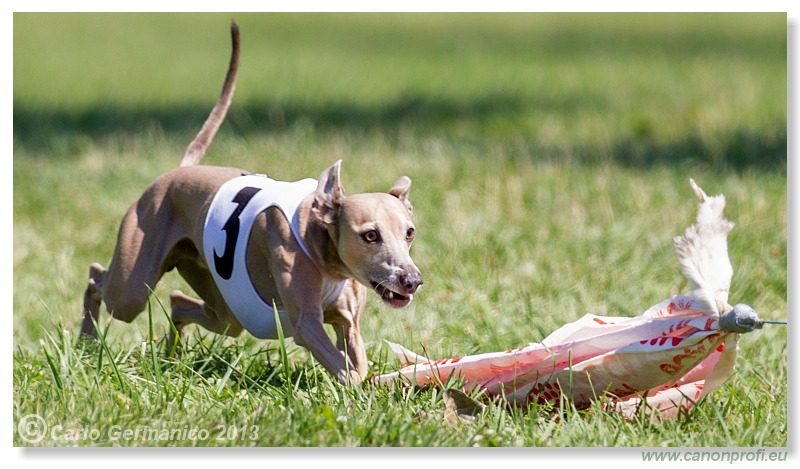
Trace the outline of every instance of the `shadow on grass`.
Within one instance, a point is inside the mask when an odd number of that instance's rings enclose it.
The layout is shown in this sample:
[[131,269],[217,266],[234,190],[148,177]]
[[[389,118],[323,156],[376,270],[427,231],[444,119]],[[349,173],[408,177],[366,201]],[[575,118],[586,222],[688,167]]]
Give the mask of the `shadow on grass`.
[[[509,151],[542,159],[561,160],[584,164],[604,164],[610,160],[622,165],[634,167],[682,164],[703,164],[719,170],[786,172],[787,159],[787,135],[785,125],[769,136],[746,128],[732,129],[727,137],[710,145],[696,132],[668,144],[655,141],[646,129],[633,129],[632,136],[613,143],[610,152],[599,156],[596,148],[573,145],[566,157],[564,150],[542,146],[525,128],[514,129],[516,119],[528,115],[541,104],[548,109],[575,108],[576,103],[525,103],[515,95],[486,97],[470,101],[461,101],[414,96],[406,96],[384,106],[366,107],[353,104],[340,104],[318,107],[289,106],[252,103],[246,106],[231,109],[222,133],[231,128],[238,134],[279,134],[290,130],[299,123],[309,123],[318,132],[382,132],[390,136],[401,130],[412,130],[419,136],[438,136],[451,137],[474,146],[503,144],[512,134],[515,140]],[[172,110],[97,108],[84,112],[74,112],[21,109],[14,107],[14,149],[21,147],[53,157],[48,151],[54,141],[66,141],[79,136],[99,140],[118,134],[136,134],[157,127],[169,134],[185,134],[189,140],[198,130],[208,114],[208,108],[184,108]],[[487,122],[497,123],[503,130],[496,136],[490,129],[479,135],[466,135],[452,130],[465,121],[480,126]]]
[[[785,173],[787,169],[787,139],[785,131],[774,137],[769,137],[744,129],[737,129],[724,141],[712,148],[697,134],[688,135],[683,139],[668,145],[660,145],[646,138],[621,141],[615,144],[613,159],[620,164],[633,167],[682,164],[697,164],[720,170],[732,170],[736,171],[753,170],[768,172]],[[590,161],[591,157],[587,154],[580,159]],[[587,148],[586,153],[592,150]]]

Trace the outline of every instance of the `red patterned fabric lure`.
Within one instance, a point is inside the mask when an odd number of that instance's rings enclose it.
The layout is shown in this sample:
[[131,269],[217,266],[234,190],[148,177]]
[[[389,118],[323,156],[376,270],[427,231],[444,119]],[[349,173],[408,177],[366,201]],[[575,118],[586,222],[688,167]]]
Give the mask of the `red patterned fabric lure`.
[[589,314],[556,330],[541,342],[511,350],[432,361],[391,342],[389,346],[405,365],[398,371],[374,377],[374,382],[390,385],[405,383],[417,385],[444,383],[451,378],[460,378],[466,389],[480,388],[490,396],[503,396],[510,402],[522,405],[533,401],[541,403],[568,399],[580,407],[603,398],[605,407],[631,416],[640,409],[659,418],[671,418],[682,409],[688,409],[726,380],[734,368],[739,335],[764,325],[747,305],[730,306],[727,302],[732,271],[727,252],[727,235],[734,225],[721,216],[726,202],[722,195],[708,197],[694,182],[690,182],[700,202],[696,224],[687,229],[685,236],[675,238],[675,245],[682,270],[692,286],[692,296],[677,295],[652,307],[637,317],[602,317]]

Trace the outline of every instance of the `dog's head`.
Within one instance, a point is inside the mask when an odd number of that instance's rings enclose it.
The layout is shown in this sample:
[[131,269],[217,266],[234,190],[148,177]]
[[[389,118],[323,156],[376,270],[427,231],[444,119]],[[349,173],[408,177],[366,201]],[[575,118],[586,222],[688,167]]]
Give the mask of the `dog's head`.
[[413,208],[408,198],[411,181],[407,176],[401,177],[387,193],[369,193],[346,196],[340,178],[341,161],[337,161],[334,165],[325,170],[320,177],[313,206],[316,215],[325,225],[339,257],[350,275],[379,294],[385,303],[395,308],[401,308],[407,305],[423,282],[420,272],[410,257],[409,250],[415,236],[415,228],[411,219]]

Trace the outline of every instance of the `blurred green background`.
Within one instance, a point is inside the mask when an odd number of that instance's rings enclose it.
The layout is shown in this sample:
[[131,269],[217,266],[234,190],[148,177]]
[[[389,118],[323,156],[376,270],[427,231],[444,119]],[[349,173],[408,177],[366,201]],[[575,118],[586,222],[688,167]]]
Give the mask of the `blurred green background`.
[[[408,309],[391,311],[372,296],[361,327],[372,360],[379,362],[384,338],[439,357],[502,350],[535,341],[586,313],[633,316],[675,293],[689,293],[672,249],[672,239],[693,222],[697,203],[687,181],[692,176],[709,194],[725,193],[728,217],[737,224],[728,241],[734,272],[731,301],[752,304],[763,318],[787,318],[787,17],[781,13],[650,14],[32,14],[14,14],[14,341],[20,350],[35,350],[39,339],[54,326],[77,332],[89,263],[109,261],[122,214],[156,176],[174,167],[217,99],[230,54],[229,23],[234,18],[241,29],[242,55],[236,94],[228,118],[205,157],[205,164],[236,166],[288,180],[314,176],[341,157],[347,192],[386,191],[401,174],[410,175],[418,236],[411,253],[425,276],[425,286]],[[743,337],[737,371],[727,390],[752,389],[754,399],[781,395],[786,388],[786,328],[774,327]],[[746,423],[753,444],[785,445],[785,414],[760,426]],[[132,326],[114,322],[110,331],[111,344],[137,344],[147,336],[145,319]],[[155,292],[164,301],[171,288],[186,288],[176,275],[167,275]],[[734,440],[699,439],[695,442],[727,445]],[[247,347],[267,347],[264,343],[242,338]]]
[[82,134],[101,136],[117,132],[134,132],[154,121],[166,131],[194,132],[219,89],[228,48],[227,23],[233,18],[241,25],[243,45],[242,72],[230,124],[241,134],[277,132],[307,121],[317,129],[383,133],[394,138],[408,134],[456,138],[460,144],[507,148],[514,156],[641,164],[690,161],[740,169],[754,165],[782,170],[785,165],[786,115],[786,16],[780,14],[168,14],[16,14],[14,69],[15,135],[17,144]]

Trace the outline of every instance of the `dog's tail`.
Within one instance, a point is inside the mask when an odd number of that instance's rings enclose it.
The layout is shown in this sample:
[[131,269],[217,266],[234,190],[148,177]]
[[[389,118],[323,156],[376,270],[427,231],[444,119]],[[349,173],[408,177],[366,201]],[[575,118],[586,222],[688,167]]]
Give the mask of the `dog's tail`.
[[239,30],[236,22],[231,22],[232,53],[228,70],[220,97],[200,131],[188,147],[180,163],[180,166],[189,166],[196,165],[201,159],[214,137],[226,115],[234,94],[236,78],[238,69],[239,53]]

